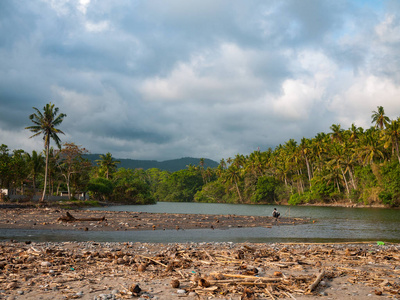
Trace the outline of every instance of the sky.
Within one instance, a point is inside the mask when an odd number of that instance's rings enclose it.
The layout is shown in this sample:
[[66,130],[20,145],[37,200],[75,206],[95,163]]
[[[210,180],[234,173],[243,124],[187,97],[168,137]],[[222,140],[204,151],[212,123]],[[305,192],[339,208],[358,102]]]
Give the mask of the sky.
[[34,107],[42,111],[46,103],[52,103],[68,116],[59,127],[66,135],[60,135],[62,142],[72,142],[94,153],[104,154],[109,152],[116,158],[164,160],[186,157],[210,158],[217,161],[240,154],[247,155],[257,150],[265,151],[291,139],[312,138],[319,132],[329,133],[331,124],[340,124],[344,130],[353,125],[370,128],[372,112],[382,105],[388,117],[394,119],[400,116],[400,1],[370,0],[252,0],[248,1],[224,0],[0,0],[0,144],[6,144],[10,150],[41,151],[44,147],[42,137],[29,138],[33,134],[24,128],[33,125],[29,119]]

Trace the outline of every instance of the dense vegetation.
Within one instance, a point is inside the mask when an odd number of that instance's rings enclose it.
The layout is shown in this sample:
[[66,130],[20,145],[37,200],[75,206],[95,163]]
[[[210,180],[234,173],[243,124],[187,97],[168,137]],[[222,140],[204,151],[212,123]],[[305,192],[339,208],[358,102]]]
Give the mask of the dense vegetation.
[[[56,195],[61,190],[68,190],[71,198],[78,192],[88,192],[91,199],[131,204],[143,204],[158,201],[245,203],[288,203],[293,205],[308,203],[342,203],[382,204],[394,207],[400,205],[400,157],[399,153],[400,119],[390,120],[385,114],[382,106],[372,113],[372,127],[365,129],[353,125],[345,130],[338,124],[332,124],[329,133],[318,133],[313,139],[303,138],[299,143],[292,139],[274,148],[263,152],[256,151],[246,156],[238,154],[233,158],[222,159],[216,168],[205,167],[205,159],[200,159],[198,165],[188,165],[186,169],[173,172],[153,168],[145,170],[141,169],[118,168],[119,161],[114,160],[110,153],[101,156],[93,166],[85,156],[87,150],[71,143],[65,144],[57,151],[49,147],[48,175],[47,193]],[[22,150],[14,150],[11,154],[7,146],[3,144],[0,148],[0,186],[28,196],[36,193],[38,188],[44,188],[46,180],[44,169],[45,161],[43,155],[34,151],[30,155]]]

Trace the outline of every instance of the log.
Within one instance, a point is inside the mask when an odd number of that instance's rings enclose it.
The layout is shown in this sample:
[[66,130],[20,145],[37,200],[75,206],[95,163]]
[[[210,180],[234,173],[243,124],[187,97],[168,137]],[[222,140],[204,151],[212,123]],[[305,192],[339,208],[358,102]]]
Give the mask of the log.
[[245,275],[233,274],[222,274],[223,276],[233,278],[237,278],[249,280],[255,280],[263,282],[272,282],[281,281],[284,279],[282,278],[273,278],[261,277]]
[[58,221],[67,222],[71,222],[88,221],[106,221],[105,216],[104,216],[100,218],[76,218],[73,216],[68,212],[66,212],[66,215],[61,217],[56,220]]
[[323,269],[320,274],[319,274],[314,282],[307,288],[307,292],[312,292],[318,285],[324,276],[325,275],[325,271]]

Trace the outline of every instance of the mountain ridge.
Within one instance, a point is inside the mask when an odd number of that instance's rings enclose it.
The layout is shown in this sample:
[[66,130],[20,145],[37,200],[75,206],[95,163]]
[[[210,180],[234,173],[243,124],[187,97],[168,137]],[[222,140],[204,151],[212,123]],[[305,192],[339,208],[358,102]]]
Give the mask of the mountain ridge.
[[[187,165],[192,165],[196,166],[200,165],[200,158],[186,157],[181,158],[162,161],[152,160],[143,160],[127,159],[113,158],[121,162],[118,164],[118,168],[142,169],[147,170],[147,169],[156,168],[162,170],[173,172],[178,171],[183,169],[187,169]],[[100,154],[86,154],[82,156],[91,161],[93,165],[96,165],[96,160],[100,159]],[[220,164],[210,159],[204,158],[204,168],[210,167],[215,168]]]

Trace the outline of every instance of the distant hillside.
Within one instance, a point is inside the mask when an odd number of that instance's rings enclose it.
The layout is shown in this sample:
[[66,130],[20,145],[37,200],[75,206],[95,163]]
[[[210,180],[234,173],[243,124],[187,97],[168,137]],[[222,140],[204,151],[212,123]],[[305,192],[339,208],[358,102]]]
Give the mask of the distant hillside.
[[[146,170],[152,168],[159,168],[157,169],[173,172],[184,169],[187,169],[187,166],[190,165],[199,166],[200,158],[185,157],[185,158],[176,159],[159,162],[155,160],[140,160],[126,159],[114,158],[122,163],[118,164],[118,168],[119,167],[135,169],[140,168]],[[210,167],[213,168],[217,167],[219,164],[212,160],[208,159],[204,159],[204,168]],[[100,154],[87,154],[83,156],[87,158],[95,165],[95,160],[100,159]]]

